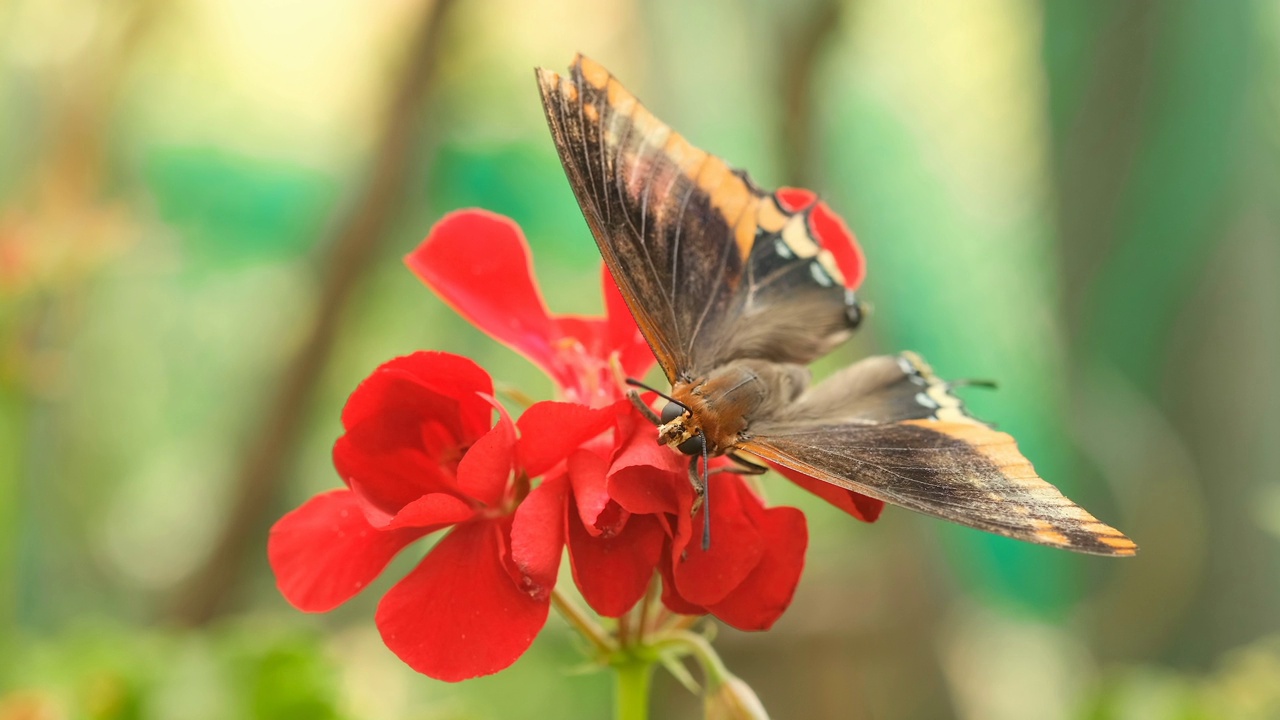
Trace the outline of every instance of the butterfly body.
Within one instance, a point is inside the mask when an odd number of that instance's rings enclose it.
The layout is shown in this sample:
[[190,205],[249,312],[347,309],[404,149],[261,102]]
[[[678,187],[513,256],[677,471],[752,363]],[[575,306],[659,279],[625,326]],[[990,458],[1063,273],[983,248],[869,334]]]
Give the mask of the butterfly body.
[[671,396],[675,402],[668,406],[687,410],[659,427],[659,441],[689,455],[701,455],[702,449],[698,436],[705,438],[707,454],[712,457],[727,453],[741,445],[754,417],[769,417],[775,415],[804,390],[809,378],[808,370],[802,366],[744,358],[716,368],[705,377],[689,381],[677,381],[673,386]]
[[821,203],[788,191],[768,192],[715,156],[693,146],[660,121],[600,65],[578,55],[566,76],[539,69],[538,80],[550,129],[571,186],[609,270],[673,389],[659,420],[659,441],[694,459],[742,452],[856,493],[989,532],[1078,552],[1114,556],[1133,555],[1138,547],[1122,533],[1095,518],[1040,477],[1009,436],[972,417],[952,390],[920,357],[911,352],[865,358],[812,385],[806,365],[842,344],[861,323],[864,313],[852,289],[861,278],[862,260],[848,233]]

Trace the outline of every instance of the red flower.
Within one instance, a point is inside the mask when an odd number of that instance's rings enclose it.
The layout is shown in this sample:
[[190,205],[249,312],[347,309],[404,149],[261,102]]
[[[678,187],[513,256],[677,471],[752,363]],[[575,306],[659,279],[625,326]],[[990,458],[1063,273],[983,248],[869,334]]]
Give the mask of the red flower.
[[[693,499],[685,458],[655,444],[652,428],[622,398],[618,371],[640,378],[654,359],[611,278],[604,278],[607,318],[554,317],[547,312],[533,276],[528,245],[515,222],[487,211],[469,210],[448,214],[405,261],[429,287],[486,333],[527,356],[555,380],[570,403],[538,403],[519,420],[521,460],[531,476],[548,473],[517,511],[513,534],[513,559],[524,572],[542,584],[553,583],[563,548],[567,546],[575,580],[588,603],[603,616],[619,616],[640,599],[655,568],[667,575],[663,598],[676,612],[711,612],[737,627],[758,629],[770,626],[787,606],[800,574],[807,537],[802,514],[791,508],[765,508],[741,477],[725,474],[713,475],[713,547],[707,554],[690,537],[700,537],[702,519],[690,516]],[[851,289],[862,281],[865,263],[855,240],[840,218],[806,189],[782,189],[778,198],[791,211],[813,206],[812,230],[834,257]],[[870,522],[877,518],[884,503],[776,466],[780,473],[855,517]],[[574,402],[601,407],[593,412]]]
[[[710,493],[713,546],[704,552],[699,541],[704,514],[694,515],[686,458],[654,443],[653,429],[623,396],[623,376],[641,377],[655,361],[611,278],[604,276],[606,317],[550,316],[534,282],[527,244],[513,221],[484,211],[462,211],[444,218],[406,262],[432,289],[480,328],[530,358],[556,381],[566,402],[537,402],[514,425],[493,399],[492,381],[480,367],[460,356],[421,352],[383,364],[355,390],[342,413],[344,433],[334,446],[334,463],[348,488],[320,494],[281,519],[272,530],[268,551],[280,590],[299,610],[328,611],[362,590],[402,548],[431,533],[451,528],[411,573],[384,595],[375,620],[389,648],[415,669],[438,679],[458,680],[499,671],[521,656],[545,622],[562,554],[567,547],[574,579],[587,602],[603,616],[622,616],[642,597],[656,572],[663,578],[663,600],[673,612],[712,613],[740,629],[765,629],[774,623],[789,603],[801,573],[807,536],[803,514],[792,508],[767,508],[741,476],[712,472]],[[863,262],[853,238],[826,206],[818,203],[811,215],[815,232],[836,258],[851,287],[861,279]],[[780,472],[862,520],[875,520],[882,504],[781,468]],[[808,191],[783,191],[782,202],[799,209],[816,201]],[[730,463],[716,458],[712,470]],[[531,490],[530,478],[544,478]]]
[[[792,507],[766,508],[740,475],[714,472],[709,478],[708,513],[690,514],[695,495],[688,480],[686,459],[653,442],[652,429],[646,425],[633,432],[619,450],[610,469],[609,494],[629,512],[657,514],[667,529],[667,542],[658,567],[663,577],[663,601],[672,611],[683,614],[712,613],[725,622],[743,630],[762,630],[771,627],[790,603],[804,564],[807,530],[803,513]],[[712,544],[704,551],[701,542],[703,520],[709,516],[712,524]],[[722,457],[712,462],[712,471],[732,464]]]
[[[521,461],[532,474],[554,461],[557,465],[517,508],[512,531],[512,559],[537,584],[553,584],[563,551],[567,546],[574,579],[587,603],[599,614],[616,618],[630,610],[645,592],[655,572],[662,572],[666,583],[663,599],[673,611],[688,614],[712,613],[739,629],[767,629],[787,607],[800,575],[807,538],[803,515],[793,508],[766,508],[738,475],[712,474],[715,509],[711,514],[715,541],[707,552],[700,545],[702,515],[692,516],[694,497],[684,458],[655,443],[652,425],[620,406],[593,410],[575,404],[547,402],[534,405],[519,419]],[[713,461],[713,467],[722,467],[730,462],[723,458]]]
[[386,593],[375,618],[387,646],[417,671],[443,680],[458,680],[499,671],[521,655],[547,620],[550,588],[533,585],[511,560],[512,511],[528,490],[528,478],[514,473],[516,437],[512,422],[501,412],[495,425],[490,420],[495,407],[490,376],[468,359],[446,354],[421,352],[383,364],[354,391],[342,414],[345,432],[334,447],[334,462],[348,488],[320,494],[275,523],[267,549],[280,591],[297,608],[311,612],[329,611],[359,592],[407,545],[432,532],[452,527],[409,575]]
[[637,327],[621,295],[606,271],[602,276],[607,317],[553,316],[547,310],[533,276],[528,244],[516,222],[495,213],[473,209],[450,213],[434,226],[425,241],[405,259],[408,266],[449,305],[487,334],[524,355],[554,379],[567,400],[593,406],[608,404],[622,397],[617,375],[610,363],[617,362],[623,375],[641,378],[654,363],[654,356]]
[[[538,583],[553,580],[563,551],[567,546],[573,577],[587,603],[600,615],[616,617],[626,613],[644,594],[659,563],[669,524],[651,513],[633,513],[623,508],[610,493],[608,479],[619,436],[639,418],[626,400],[596,411],[569,403],[545,402],[534,405],[519,419],[521,460],[531,468],[548,469],[547,478],[535,488],[517,510],[513,532],[513,560]],[[648,443],[658,450],[650,431]]]
[[[643,377],[655,360],[607,270],[603,274],[606,318],[549,315],[533,276],[529,247],[518,225],[509,218],[483,210],[472,209],[452,212],[435,225],[423,243],[405,259],[409,267],[437,294],[480,329],[530,359],[556,381],[566,400],[597,406],[618,400],[623,394],[610,364],[615,356],[622,372],[631,377]],[[812,227],[822,245],[833,254],[849,288],[857,288],[865,274],[865,260],[854,236],[842,220],[810,190],[783,187],[777,197],[790,212],[813,206]],[[874,523],[883,509],[883,503],[775,465],[777,472],[860,520]]]

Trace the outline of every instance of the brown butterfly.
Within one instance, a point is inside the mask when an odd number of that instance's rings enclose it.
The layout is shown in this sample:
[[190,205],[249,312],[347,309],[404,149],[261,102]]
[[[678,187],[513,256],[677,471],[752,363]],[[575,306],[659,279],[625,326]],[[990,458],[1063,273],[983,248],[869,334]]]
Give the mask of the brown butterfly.
[[1010,437],[971,417],[946,383],[915,353],[865,358],[811,387],[806,365],[844,341],[863,318],[862,309],[812,228],[809,211],[794,211],[716,157],[694,147],[651,114],[603,66],[578,55],[566,78],[542,68],[536,72],[549,126],[570,183],[604,259],[673,388],[660,418],[643,407],[659,426],[659,440],[691,457],[691,476],[698,460],[727,454],[748,466],[761,467],[735,455],[739,450],[873,498],[989,532],[1077,552],[1116,556],[1134,555],[1138,547],[1122,533],[1100,521],[1041,479]]

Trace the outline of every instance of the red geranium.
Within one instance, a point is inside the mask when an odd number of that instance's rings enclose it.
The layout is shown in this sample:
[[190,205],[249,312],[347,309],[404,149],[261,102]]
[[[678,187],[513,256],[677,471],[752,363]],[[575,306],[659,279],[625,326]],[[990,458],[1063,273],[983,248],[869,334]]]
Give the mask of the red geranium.
[[[655,444],[653,428],[621,398],[624,391],[613,362],[629,377],[641,377],[654,359],[610,276],[604,274],[606,318],[550,316],[537,289],[527,243],[517,224],[507,218],[477,209],[447,215],[406,262],[425,283],[478,328],[533,360],[557,382],[566,399],[593,404],[614,402],[613,437],[580,448],[573,466],[551,475],[517,512],[516,539],[525,538],[524,514],[552,515],[551,507],[565,509],[565,536],[576,581],[587,602],[602,615],[619,616],[641,596],[656,563],[675,575],[664,589],[664,600],[676,612],[710,612],[738,627],[761,630],[775,621],[789,602],[802,567],[807,536],[802,515],[792,509],[785,523],[781,507],[767,510],[743,478],[726,473],[711,476],[718,510],[711,512],[715,542],[706,559],[699,543],[702,519],[690,516],[693,499],[685,458]],[[825,247],[831,251],[851,288],[862,280],[864,264],[859,248],[844,223],[808,190],[784,189],[778,197],[791,211],[813,206],[812,227]],[[519,422],[523,452],[535,452],[544,443],[558,449],[551,454],[565,458],[564,442],[581,443],[601,430],[602,415],[586,430],[576,429],[581,413],[568,404],[537,404]],[[861,520],[874,521],[884,506],[881,502],[779,467],[785,476]],[[538,532],[537,552],[516,550],[516,562],[543,580],[558,566],[560,551],[554,532]],[[666,551],[659,558],[654,549],[652,522],[624,534],[634,515],[649,515],[662,526]],[[697,575],[714,586],[703,589],[690,579],[691,600],[680,595],[681,579]],[[751,612],[732,612],[731,599],[758,598]],[[767,585],[784,599],[771,598],[752,584]],[[590,546],[608,542],[608,552],[592,552]],[[686,559],[673,567],[670,557]],[[685,564],[690,571],[672,570]]]
[[[802,514],[790,508],[767,509],[738,475],[713,475],[717,502],[723,497],[725,511],[712,514],[716,542],[708,553],[689,538],[701,536],[701,520],[691,517],[693,497],[685,459],[656,444],[653,428],[623,397],[618,370],[639,377],[653,364],[653,357],[612,280],[605,274],[606,318],[557,317],[548,314],[534,279],[527,242],[514,221],[483,211],[462,211],[445,217],[406,263],[447,302],[484,331],[526,355],[556,380],[564,396],[576,403],[551,402],[534,404],[519,420],[521,454],[530,474],[548,473],[516,512],[513,558],[539,584],[553,584],[563,550],[567,546],[574,579],[588,604],[602,616],[620,617],[642,597],[655,571],[666,567],[675,579],[663,598],[677,612],[714,613],[731,624],[748,629],[765,629],[780,615],[792,595],[802,567],[807,535]],[[578,403],[613,403],[595,413]],[[692,600],[676,588],[690,587]],[[772,597],[757,586],[773,587]],[[737,609],[732,598],[750,607]]]
[[603,273],[606,317],[556,316],[549,314],[533,275],[530,249],[518,225],[507,217],[474,208],[447,214],[433,229],[421,245],[405,259],[408,266],[448,304],[485,333],[524,355],[555,380],[566,400],[593,406],[608,404],[622,397],[612,361],[629,377],[642,377],[656,361],[611,277]]
[[[642,377],[655,361],[611,278],[604,276],[606,317],[553,316],[547,311],[534,280],[527,244],[515,222],[491,213],[474,210],[449,214],[405,261],[441,297],[481,329],[530,358],[556,381],[564,400],[535,403],[513,424],[494,402],[490,376],[468,359],[441,353],[418,353],[384,364],[356,389],[343,412],[344,433],[334,448],[335,464],[348,489],[322,493],[280,520],[271,533],[269,556],[283,595],[300,610],[324,612],[346,601],[371,581],[402,548],[430,533],[452,527],[410,574],[391,589],[378,605],[377,624],[388,646],[419,672],[449,681],[500,671],[521,655],[545,622],[563,551],[568,548],[573,577],[587,603],[601,615],[616,617],[628,612],[646,592],[655,573],[663,578],[662,601],[676,614],[712,614],[741,629],[769,628],[789,604],[800,574],[808,536],[803,515],[793,508],[769,508],[738,474],[711,474],[713,546],[701,548],[703,514],[695,515],[686,459],[655,443],[654,429],[624,397],[623,377]],[[812,214],[815,230],[853,284],[862,278],[861,255],[840,220],[820,203]],[[875,520],[881,503],[785,470],[793,480],[862,520]],[[782,200],[801,208],[815,201],[807,191],[789,191]],[[729,462],[713,460],[713,471]]]
[[524,652],[546,620],[550,588],[534,587],[511,560],[510,539],[514,508],[528,491],[528,477],[516,472],[515,430],[505,413],[495,423],[490,376],[468,359],[442,353],[421,352],[383,364],[354,391],[342,414],[345,432],[334,447],[334,463],[348,488],[320,494],[281,519],[272,530],[267,551],[281,591],[294,606],[311,613],[330,610],[362,590],[402,548],[423,536],[451,526],[452,530],[433,547],[419,565],[384,596],[375,619],[387,645],[414,669],[440,679],[457,680],[502,670]]

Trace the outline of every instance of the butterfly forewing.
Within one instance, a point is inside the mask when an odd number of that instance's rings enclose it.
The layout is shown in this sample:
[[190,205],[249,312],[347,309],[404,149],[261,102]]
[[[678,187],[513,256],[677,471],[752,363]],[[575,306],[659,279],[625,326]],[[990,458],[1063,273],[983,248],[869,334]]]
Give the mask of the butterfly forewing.
[[670,380],[687,379],[734,358],[753,357],[805,364],[843,340],[852,324],[852,297],[844,290],[838,268],[813,237],[804,212],[785,211],[774,196],[761,190],[744,174],[694,146],[654,117],[601,66],[579,55],[567,76],[539,69],[538,78],[549,125],[567,175],[599,247],[632,312]]
[[608,266],[670,381],[693,364],[693,348],[700,333],[710,333],[706,320],[722,318],[741,274],[743,255],[734,241],[731,224],[712,212],[710,194],[697,180],[705,175],[712,191],[725,181],[714,158],[691,147],[652,116],[601,67],[579,57],[566,78],[547,71],[538,72],[544,107],[567,176]]

